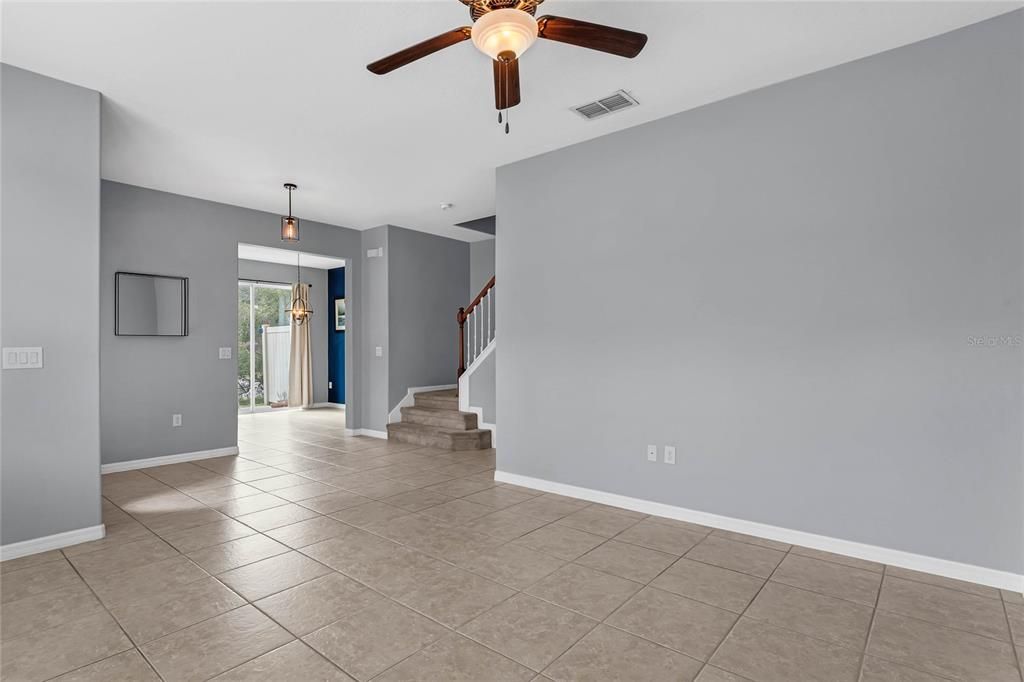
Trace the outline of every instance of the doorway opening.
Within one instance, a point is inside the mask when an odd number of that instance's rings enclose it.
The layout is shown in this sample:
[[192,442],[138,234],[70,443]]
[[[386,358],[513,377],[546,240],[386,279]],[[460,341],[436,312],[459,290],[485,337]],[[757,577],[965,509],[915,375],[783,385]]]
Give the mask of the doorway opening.
[[[238,247],[237,404],[239,414],[286,411],[298,408],[345,408],[345,335],[347,330],[345,290],[345,259],[302,251],[239,243]],[[292,318],[291,309],[295,295],[305,296],[313,314],[298,325]]]

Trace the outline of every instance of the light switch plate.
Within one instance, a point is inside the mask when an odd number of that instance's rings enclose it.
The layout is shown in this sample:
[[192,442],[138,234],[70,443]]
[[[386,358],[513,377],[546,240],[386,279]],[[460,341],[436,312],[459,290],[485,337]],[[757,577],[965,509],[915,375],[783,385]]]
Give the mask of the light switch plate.
[[4,347],[2,350],[3,355],[2,364],[3,369],[39,369],[43,368],[43,351],[42,347]]
[[664,462],[667,464],[676,464],[676,448],[673,446],[665,446],[664,451]]
[[182,424],[182,414],[172,414],[172,427],[180,427]]
[[375,349],[375,356],[378,357],[382,357],[383,355],[383,348],[380,346],[376,346]]
[[231,347],[219,347],[219,359],[231,359],[232,355],[232,351]]

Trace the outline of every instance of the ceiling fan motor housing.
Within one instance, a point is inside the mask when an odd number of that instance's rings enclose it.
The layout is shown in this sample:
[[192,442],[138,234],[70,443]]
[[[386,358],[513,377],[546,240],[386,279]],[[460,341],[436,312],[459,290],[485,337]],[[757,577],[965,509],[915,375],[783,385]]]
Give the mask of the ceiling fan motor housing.
[[544,0],[460,0],[469,7],[471,16],[474,22],[484,15],[490,12],[501,9],[518,9],[534,16],[537,7]]

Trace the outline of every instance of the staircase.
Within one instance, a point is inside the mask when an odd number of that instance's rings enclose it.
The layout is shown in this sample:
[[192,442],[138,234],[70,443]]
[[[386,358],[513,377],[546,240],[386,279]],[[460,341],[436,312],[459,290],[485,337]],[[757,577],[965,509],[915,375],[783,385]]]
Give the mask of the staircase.
[[478,429],[477,414],[458,411],[458,394],[456,389],[445,390],[416,393],[414,397],[414,406],[401,407],[401,422],[389,423],[387,427],[389,440],[452,450],[470,450],[491,448],[491,431]]

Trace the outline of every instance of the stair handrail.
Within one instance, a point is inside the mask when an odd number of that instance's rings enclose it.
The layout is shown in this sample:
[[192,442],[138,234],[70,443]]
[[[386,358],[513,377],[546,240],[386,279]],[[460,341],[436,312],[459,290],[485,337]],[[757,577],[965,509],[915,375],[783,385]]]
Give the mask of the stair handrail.
[[[465,307],[460,307],[457,313],[457,319],[459,331],[458,335],[459,351],[459,365],[457,373],[457,378],[462,376],[466,370],[466,357],[465,324],[469,317],[489,294],[495,285],[495,276],[492,276],[472,301]],[[488,344],[493,337],[491,334],[490,326],[488,326]]]

